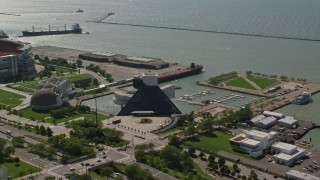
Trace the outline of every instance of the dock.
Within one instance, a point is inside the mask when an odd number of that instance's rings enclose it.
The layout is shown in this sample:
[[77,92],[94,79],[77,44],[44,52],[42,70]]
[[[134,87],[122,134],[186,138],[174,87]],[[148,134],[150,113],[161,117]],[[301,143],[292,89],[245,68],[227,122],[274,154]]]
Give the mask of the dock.
[[[288,90],[287,93],[275,94],[269,94],[265,93],[265,90],[251,90],[247,89],[228,86],[224,85],[220,85],[216,86],[212,85],[207,81],[200,81],[196,84],[203,86],[221,89],[248,94],[263,97],[263,100],[259,100],[256,102],[246,104],[246,105],[250,105],[255,115],[267,110],[272,111],[280,108],[290,104],[295,97],[299,95],[303,92],[307,92],[313,95],[319,92],[320,92],[320,85],[319,83],[307,82],[299,82],[291,81],[285,82],[281,82],[276,86],[280,86],[284,89]],[[293,88],[297,84],[299,84],[299,88]],[[228,99],[222,99],[223,104],[226,100],[230,100]],[[217,102],[221,103],[221,99],[220,101],[218,100]]]

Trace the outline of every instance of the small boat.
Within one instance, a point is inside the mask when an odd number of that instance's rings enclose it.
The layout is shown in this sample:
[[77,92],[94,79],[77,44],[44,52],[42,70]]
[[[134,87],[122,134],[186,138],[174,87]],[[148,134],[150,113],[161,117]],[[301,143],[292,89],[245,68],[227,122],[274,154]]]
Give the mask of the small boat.
[[314,160],[313,161],[314,164],[318,164],[318,162]]
[[85,12],[81,9],[79,9],[75,12]]
[[3,38],[8,38],[8,35],[1,30],[0,31],[0,39]]

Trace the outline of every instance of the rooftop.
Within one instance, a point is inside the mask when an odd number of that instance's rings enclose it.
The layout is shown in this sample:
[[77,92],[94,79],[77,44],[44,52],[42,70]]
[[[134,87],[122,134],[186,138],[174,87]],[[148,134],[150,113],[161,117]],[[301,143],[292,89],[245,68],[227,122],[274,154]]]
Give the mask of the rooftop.
[[299,156],[306,151],[304,150],[306,149],[298,148],[296,152],[297,153],[291,154],[280,153],[275,155],[274,156],[274,157],[282,160],[288,161],[295,158]]
[[261,115],[257,115],[259,116],[256,116],[250,120],[250,121],[254,123],[257,122],[258,122],[266,117],[267,116]]
[[239,134],[241,135],[238,135],[230,139],[230,140],[238,142],[242,141],[242,140],[246,139],[246,138],[244,134]]
[[290,144],[281,142],[277,142],[273,144],[272,147],[280,149],[287,150],[289,151],[294,149],[298,147],[297,146]]
[[320,180],[320,178],[306,173],[294,170],[290,170],[285,174],[287,175],[303,179],[308,180]]
[[241,142],[241,143],[248,144],[252,146],[255,146],[260,144],[260,141],[255,140],[247,138],[246,138],[242,141]]
[[149,62],[155,60],[151,58],[141,57],[137,57],[131,56],[126,58],[129,60],[140,61],[145,62]]
[[249,134],[253,136],[257,136],[262,138],[270,136],[268,135],[270,134],[261,131],[253,130],[248,131],[246,130],[242,130],[248,134]]
[[263,119],[262,118],[259,122],[265,125],[267,125],[277,120],[275,117],[271,116],[267,117]]
[[281,113],[273,112],[269,111],[265,111],[264,110],[263,115],[270,116],[279,117],[283,117],[283,114]]
[[108,57],[113,56],[114,56],[117,54],[106,52],[94,52],[91,54],[105,56],[110,56]]
[[0,56],[14,55],[18,55],[23,52],[23,51],[31,48],[31,46],[26,44],[24,44],[20,42],[10,41],[4,40],[0,40]]
[[283,118],[278,121],[281,122],[288,124],[293,124],[297,122],[298,121],[293,118],[295,117],[287,116]]

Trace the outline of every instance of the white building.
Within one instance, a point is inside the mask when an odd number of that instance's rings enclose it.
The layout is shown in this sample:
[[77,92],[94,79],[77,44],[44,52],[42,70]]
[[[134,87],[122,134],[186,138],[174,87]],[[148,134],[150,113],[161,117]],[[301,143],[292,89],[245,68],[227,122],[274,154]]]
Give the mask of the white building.
[[245,130],[241,130],[244,132],[234,137],[229,140],[232,148],[233,149],[237,151],[241,151],[244,152],[249,153],[249,155],[255,158],[260,156],[263,154],[263,150],[272,145],[275,141],[275,137],[277,133],[272,131],[272,132],[267,133],[259,131],[253,130],[249,131]]
[[278,125],[282,127],[292,128],[296,128],[298,125],[298,121],[293,118],[295,117],[287,116],[283,118],[278,121]]
[[286,174],[286,179],[291,180],[320,180],[320,178],[306,173],[294,170],[289,170]]
[[278,119],[280,119],[284,117],[285,116],[281,113],[273,112],[269,111],[265,111],[264,110],[263,115],[268,116],[272,116]]
[[254,121],[256,122],[254,122],[254,126],[261,128],[266,129],[271,127],[277,123],[277,119],[276,118],[272,116],[266,117],[262,115],[259,116],[262,116],[258,118],[264,117],[264,118],[258,120],[258,119],[257,117]]
[[275,154],[274,157],[275,161],[280,164],[289,166],[294,164],[296,160],[297,160],[304,156],[305,154],[305,149],[299,148],[298,147],[294,145],[281,142],[275,142],[271,147],[271,153]]
[[254,117],[253,117],[249,122],[251,126],[255,126],[255,124],[265,118],[267,116],[262,115],[258,115]]

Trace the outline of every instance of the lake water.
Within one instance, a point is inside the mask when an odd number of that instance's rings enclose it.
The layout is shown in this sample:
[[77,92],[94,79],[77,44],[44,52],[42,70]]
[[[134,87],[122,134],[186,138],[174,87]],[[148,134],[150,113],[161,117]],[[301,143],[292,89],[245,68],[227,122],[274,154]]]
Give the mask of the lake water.
[[[88,22],[100,19],[110,12],[116,13],[103,22],[110,22],[195,29],[205,30],[298,38],[320,39],[320,0],[197,0],[164,0],[160,1],[152,0],[79,0],[75,1],[55,0],[0,0],[0,13],[9,13],[22,15],[14,16],[0,15],[0,26],[8,35],[17,40],[29,42],[34,46],[51,45],[85,50],[113,52],[130,55],[156,57],[172,62],[187,64],[194,62],[204,65],[206,73],[196,76],[177,81],[183,84],[181,93],[195,93],[190,90],[195,81],[205,79],[223,73],[235,70],[239,72],[244,72],[248,70],[269,74],[286,75],[290,77],[306,78],[311,81],[320,82],[319,76],[320,62],[320,42],[278,39],[222,34],[138,27],[114,25]],[[49,24],[53,27],[58,26],[61,30],[66,23],[69,27],[74,23],[79,23],[85,31],[90,32],[90,35],[70,35],[39,37],[30,37],[20,38],[21,30],[31,29],[32,25],[40,29],[47,29]],[[288,106],[279,110],[287,114],[293,114],[302,119],[319,123],[319,109],[320,95],[314,95],[314,103],[306,106]],[[84,9],[84,13],[75,13],[78,8]],[[316,130],[312,135],[319,136],[320,131]]]

